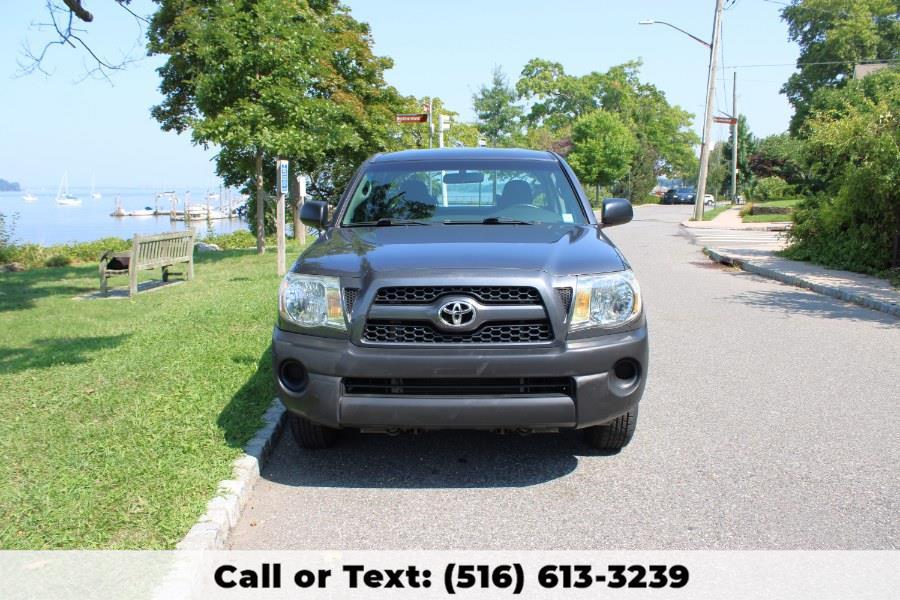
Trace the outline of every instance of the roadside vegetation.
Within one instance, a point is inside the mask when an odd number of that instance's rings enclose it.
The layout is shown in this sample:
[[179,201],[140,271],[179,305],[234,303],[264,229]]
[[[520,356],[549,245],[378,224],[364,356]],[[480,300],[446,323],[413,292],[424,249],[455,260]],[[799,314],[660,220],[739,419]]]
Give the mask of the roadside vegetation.
[[[12,263],[25,269],[91,264],[96,266],[101,255],[107,250],[122,251],[131,248],[131,240],[113,237],[109,237],[87,242],[75,242],[46,246],[30,243],[16,243],[14,230],[11,225],[6,229],[4,216],[0,213],[0,228],[5,232],[0,238],[0,266]],[[216,245],[223,250],[241,249],[255,247],[256,239],[252,233],[243,230],[225,234],[211,233],[198,238],[197,241]],[[267,245],[275,245],[275,236],[267,236],[266,241]]]
[[[95,265],[73,266],[0,274],[0,410],[0,451],[4,457],[0,469],[0,547],[8,549],[107,548],[171,548],[203,512],[219,481],[230,477],[230,463],[261,423],[260,417],[274,396],[268,350],[279,282],[271,256],[257,256],[253,250],[236,250],[196,255],[196,280],[138,295],[134,300],[76,299],[99,289]],[[111,279],[112,285],[127,285],[127,277]],[[289,243],[289,257],[299,251]]]

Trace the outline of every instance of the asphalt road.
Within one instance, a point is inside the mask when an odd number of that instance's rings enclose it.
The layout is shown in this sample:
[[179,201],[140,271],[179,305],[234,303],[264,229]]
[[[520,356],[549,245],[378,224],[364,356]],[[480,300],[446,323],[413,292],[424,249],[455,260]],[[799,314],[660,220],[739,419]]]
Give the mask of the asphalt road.
[[350,434],[332,451],[300,451],[288,434],[284,435],[230,541],[235,549],[894,549],[900,545],[900,322],[893,317],[710,263],[676,223],[689,215],[690,207],[638,207],[635,222],[608,232],[629,258],[641,282],[650,320],[651,366],[636,435],[631,445],[617,455],[601,455],[585,446],[577,433],[507,436],[473,432],[440,432],[396,437]]

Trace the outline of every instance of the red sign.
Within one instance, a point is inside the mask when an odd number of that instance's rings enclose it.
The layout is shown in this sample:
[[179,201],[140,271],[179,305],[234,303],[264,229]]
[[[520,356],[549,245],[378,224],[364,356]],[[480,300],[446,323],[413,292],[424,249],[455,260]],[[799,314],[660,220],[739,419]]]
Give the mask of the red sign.
[[422,113],[418,114],[396,114],[396,121],[398,124],[407,123],[427,123],[428,119],[428,113]]
[[723,117],[714,117],[714,122],[724,124],[734,125],[737,123],[737,119],[733,118]]

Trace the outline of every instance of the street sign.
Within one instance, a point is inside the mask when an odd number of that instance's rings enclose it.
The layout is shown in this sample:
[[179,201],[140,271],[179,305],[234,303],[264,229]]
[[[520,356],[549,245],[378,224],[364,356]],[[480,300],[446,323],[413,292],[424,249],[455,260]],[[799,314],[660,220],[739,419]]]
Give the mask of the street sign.
[[717,117],[713,117],[714,122],[722,124],[734,125],[737,123],[737,119],[733,118],[725,117]]
[[288,184],[289,180],[288,176],[289,168],[289,161],[285,160],[279,161],[280,181],[280,194],[285,195],[289,194],[288,188]]
[[297,177],[299,192],[299,196],[304,199],[307,194],[306,189],[306,177],[303,175],[298,175]]
[[398,124],[409,123],[428,123],[428,114],[426,111],[425,113],[409,114],[396,114],[396,121]]
[[441,114],[439,119],[440,123],[440,131],[447,131],[450,129],[451,119],[450,115],[445,115]]

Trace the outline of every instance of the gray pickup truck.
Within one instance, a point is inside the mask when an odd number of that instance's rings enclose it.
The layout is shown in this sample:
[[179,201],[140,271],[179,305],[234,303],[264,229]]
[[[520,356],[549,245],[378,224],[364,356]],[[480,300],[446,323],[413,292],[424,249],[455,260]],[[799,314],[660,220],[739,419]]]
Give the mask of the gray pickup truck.
[[377,155],[359,167],[332,214],[323,202],[308,202],[301,207],[301,222],[321,230],[317,240],[302,253],[282,282],[279,297],[279,318],[273,334],[273,363],[278,395],[288,410],[291,431],[302,448],[322,448],[332,445],[343,427],[386,433],[435,429],[478,429],[514,432],[584,429],[588,443],[601,450],[619,450],[631,440],[648,371],[648,332],[638,282],[622,254],[603,233],[603,228],[632,220],[632,206],[624,199],[606,199],[599,224],[571,168],[557,154],[527,150],[474,148],[406,151]]

